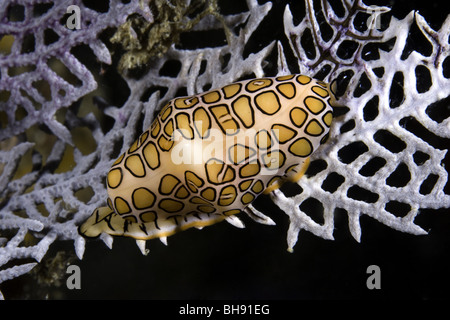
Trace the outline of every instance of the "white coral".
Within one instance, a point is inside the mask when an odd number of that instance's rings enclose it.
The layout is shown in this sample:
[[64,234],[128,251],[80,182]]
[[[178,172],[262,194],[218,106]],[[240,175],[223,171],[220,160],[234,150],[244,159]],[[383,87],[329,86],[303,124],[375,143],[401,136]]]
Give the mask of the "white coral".
[[[337,48],[346,37],[342,37],[342,26],[330,23],[334,30],[334,35],[326,44],[320,37],[316,37],[319,46],[330,51],[330,57],[319,64],[315,61],[308,61],[301,45],[291,42],[295,52],[299,52],[299,65],[309,74],[315,74],[326,64],[331,64],[335,71],[328,75],[327,79],[334,79],[345,69],[354,71],[354,75],[345,93],[338,101],[338,105],[347,106],[350,110],[344,115],[335,120],[330,136],[332,137],[326,146],[312,156],[312,160],[324,159],[327,165],[326,169],[312,177],[300,180],[299,184],[304,191],[295,197],[286,197],[279,190],[273,193],[273,200],[281,209],[289,215],[291,222],[288,234],[288,245],[291,250],[297,240],[299,231],[304,229],[327,239],[333,239],[334,208],[343,208],[348,212],[350,232],[358,242],[361,235],[359,220],[361,215],[365,214],[395,229],[415,234],[422,234],[426,232],[413,222],[420,208],[435,208],[450,207],[450,198],[443,190],[449,176],[441,163],[447,151],[437,149],[401,125],[401,120],[412,117],[437,136],[450,138],[450,118],[438,123],[427,115],[426,110],[429,105],[450,95],[450,80],[443,76],[442,64],[449,50],[448,38],[450,29],[450,15],[439,32],[433,31],[418,13],[412,12],[401,21],[393,17],[388,29],[381,33],[376,42],[385,42],[396,37],[394,47],[388,52],[380,51],[380,59],[364,61],[357,54],[350,64],[336,55]],[[414,21],[432,45],[433,50],[429,57],[414,51],[405,59],[400,59],[406,45],[408,33]],[[309,197],[319,200],[324,208],[324,222],[322,226],[315,222],[298,207]],[[406,144],[403,150],[396,152],[389,151],[374,138],[378,130],[387,130]],[[390,87],[394,80],[394,74],[402,72],[405,81],[403,85],[404,99],[399,107],[390,108]],[[386,180],[403,162],[412,176],[407,184],[401,187],[394,187],[387,184]],[[415,70],[418,65],[425,66],[430,71],[432,84],[428,91],[419,94],[416,87],[417,78]],[[354,142],[362,142],[368,149],[348,164],[340,158],[339,152]],[[300,35],[304,29],[313,25],[308,17],[298,26],[293,26],[291,13],[287,7],[285,14],[285,25],[288,38],[292,39],[292,34]],[[386,164],[374,174],[368,177],[359,173],[362,167],[375,157],[386,159]],[[320,187],[331,173],[337,173],[346,180],[332,194]],[[368,190],[379,198],[375,201],[356,200],[347,193],[354,186]],[[398,217],[386,210],[386,206],[391,200],[410,205],[410,210],[405,216]],[[363,108],[375,96],[379,97],[378,116],[370,121],[365,120]],[[367,75],[372,87],[358,98],[354,93],[363,74]],[[420,186],[431,173],[439,177],[429,194],[421,194]],[[413,156],[418,150],[430,156],[425,165],[415,163]],[[358,33],[359,38],[367,38],[359,43],[361,49],[364,44],[375,41],[369,28],[365,34]],[[339,132],[342,126],[350,121],[354,121],[354,128],[344,133]],[[330,21],[338,21],[332,10],[327,8],[327,16]],[[384,68],[383,76],[377,76],[373,70],[377,68]],[[338,68],[339,65],[348,65],[347,68]],[[353,34],[358,32],[349,28]],[[360,10],[367,10],[363,5]],[[346,9],[352,10],[349,4]]]

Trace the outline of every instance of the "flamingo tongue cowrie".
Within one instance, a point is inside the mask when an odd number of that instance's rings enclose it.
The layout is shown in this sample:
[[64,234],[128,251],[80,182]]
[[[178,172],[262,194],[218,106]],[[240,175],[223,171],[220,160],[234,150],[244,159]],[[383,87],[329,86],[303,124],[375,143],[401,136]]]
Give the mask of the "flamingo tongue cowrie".
[[[242,211],[254,211],[251,205],[258,195],[278,188],[284,179],[298,180],[306,170],[309,157],[327,138],[332,119],[332,104],[333,95],[327,84],[303,75],[288,75],[247,80],[230,84],[224,87],[189,97],[175,98],[164,106],[150,127],[113,164],[107,175],[108,206],[99,208],[79,227],[79,232],[85,237],[96,237],[103,233],[116,236],[127,236],[137,239],[143,253],[147,252],[143,240],[159,238],[166,244],[166,237],[183,230],[193,227],[201,228],[225,220],[239,227],[244,226],[234,215]],[[263,222],[266,217],[256,214]]]

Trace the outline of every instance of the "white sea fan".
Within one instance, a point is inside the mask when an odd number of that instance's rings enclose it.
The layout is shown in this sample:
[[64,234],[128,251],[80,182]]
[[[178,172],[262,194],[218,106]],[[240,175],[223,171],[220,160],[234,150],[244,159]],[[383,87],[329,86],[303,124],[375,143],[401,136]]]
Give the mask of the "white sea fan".
[[[148,71],[137,78],[124,77],[130,93],[125,103],[100,110],[101,116],[90,114],[78,116],[76,103],[70,107],[61,121],[52,116],[58,111],[96,88],[93,74],[69,52],[81,41],[88,44],[101,62],[110,63],[109,52],[98,38],[101,30],[123,23],[133,11],[151,21],[151,13],[136,0],[124,5],[119,1],[110,1],[109,9],[90,28],[73,31],[82,34],[76,41],[56,42],[54,46],[62,45],[57,57],[80,78],[83,85],[76,87],[58,78],[49,79],[44,44],[37,43],[43,62],[28,78],[26,73],[19,78],[7,77],[9,82],[4,81],[10,65],[21,66],[24,62],[12,53],[22,56],[20,44],[14,44],[10,56],[0,56],[1,90],[12,92],[8,100],[0,100],[0,111],[7,120],[2,122],[0,137],[4,140],[0,160],[0,283],[26,273],[41,261],[51,244],[58,240],[72,240],[79,259],[83,257],[86,241],[77,233],[77,227],[95,208],[105,204],[107,196],[104,181],[109,166],[153,120],[154,113],[164,102],[181,94],[193,94],[249,77],[300,72],[328,81],[337,80],[339,96],[335,119],[329,142],[313,155],[310,169],[294,188],[288,185],[272,193],[270,198],[289,216],[288,249],[293,248],[302,229],[326,239],[333,239],[334,217],[336,207],[347,211],[351,235],[359,241],[361,236],[360,215],[367,215],[392,228],[416,234],[426,233],[413,222],[420,209],[450,207],[450,197],[443,192],[448,176],[442,164],[446,151],[430,142],[424,137],[422,128],[439,137],[450,138],[449,116],[434,115],[447,106],[450,88],[448,67],[450,18],[446,20],[439,31],[434,31],[416,11],[401,20],[395,18],[385,21],[389,15],[388,8],[367,6],[359,1],[342,1],[343,14],[337,14],[325,0],[314,6],[311,0],[305,1],[307,14],[299,24],[295,24],[295,15],[290,6],[286,6],[281,21],[287,41],[280,41],[267,32],[264,42],[249,49],[249,44],[264,20],[277,5],[270,2],[261,5],[255,0],[247,0],[247,11],[223,15],[229,32],[223,32],[224,44],[200,45],[189,48],[174,43],[163,57],[152,59]],[[24,19],[17,24],[11,22],[0,24],[0,34],[14,33],[19,40],[25,37],[18,24],[35,24],[40,33],[48,28],[48,20],[55,24],[60,18],[47,13],[46,20],[30,13],[38,1],[24,1]],[[21,134],[35,124],[45,124],[56,137],[44,159],[40,151]],[[408,49],[408,34],[414,24],[431,45],[431,52],[424,54]],[[97,147],[87,154],[74,140],[73,131],[85,127]],[[189,32],[200,33],[223,29],[222,21],[207,15]],[[51,87],[51,101],[45,101],[32,83],[38,80],[46,80]],[[98,14],[87,8],[79,1],[64,1],[57,4],[58,12],[63,15],[69,2],[77,4],[89,15]],[[23,105],[28,115],[17,121],[18,100],[25,101],[31,98],[43,107],[36,108],[32,101]],[[20,158],[31,153],[31,169],[24,174],[18,174]],[[252,218],[271,225],[270,213],[253,209]],[[73,155],[73,167],[62,171],[57,170],[67,153]],[[316,222],[307,214],[312,214],[311,203],[323,216],[323,223]],[[11,86],[20,88],[21,84],[30,89],[27,96]],[[24,243],[29,235],[36,239],[36,243],[27,247]],[[102,239],[110,248],[114,239],[103,234]],[[64,84],[67,92],[63,98],[58,92]],[[6,4],[0,15],[8,16]],[[87,199],[78,195],[87,192]],[[37,261],[24,263],[22,259]],[[99,117],[109,124],[100,123]],[[39,56],[38,51],[29,57]]]
[[[300,71],[313,75],[329,70],[325,80],[345,78],[348,84],[337,104],[350,109],[344,115],[336,117],[327,145],[312,156],[312,162],[323,160],[323,170],[298,182],[303,192],[287,198],[280,190],[274,191],[272,199],[291,219],[288,235],[288,243],[291,250],[297,240],[299,231],[303,229],[325,238],[332,239],[334,226],[333,218],[336,207],[347,211],[351,234],[359,242],[361,237],[360,216],[365,214],[395,229],[415,234],[427,233],[413,222],[420,208],[435,208],[450,207],[450,196],[443,192],[449,175],[441,164],[448,150],[441,150],[427,142],[416,127],[421,126],[436,136],[450,138],[450,118],[435,120],[429,115],[431,105],[450,96],[450,78],[444,76],[443,61],[448,58],[450,23],[450,15],[438,32],[434,31],[417,12],[412,12],[402,20],[392,19],[387,29],[382,31],[369,27],[364,31],[357,30],[353,22],[357,12],[369,13],[367,22],[379,19],[381,14],[390,11],[383,7],[369,7],[359,2],[344,2],[347,15],[339,18],[329,5],[324,5],[326,22],[332,29],[332,36],[326,41],[321,34],[312,7],[312,1],[306,1],[309,13],[299,25],[295,26],[288,6],[285,11],[284,22],[287,37],[293,52],[297,55]],[[415,51],[407,52],[407,40],[412,24],[416,25],[433,47],[428,56]],[[323,207],[324,223],[319,225],[302,210],[302,202],[317,199]],[[317,51],[314,59],[309,58],[300,40],[309,31]],[[343,58],[338,54],[341,46],[348,48],[350,43],[354,49]],[[387,50],[380,47],[389,42]],[[371,54],[376,57],[364,58]]]
[[[150,12],[141,10],[137,0],[124,5],[120,1],[112,0],[110,4],[112,9],[104,13],[97,12],[83,5],[82,1],[31,1],[2,1],[0,12],[0,38],[9,52],[3,52],[0,56],[0,114],[2,121],[0,132],[1,147],[0,156],[0,267],[0,283],[28,272],[36,263],[21,264],[28,258],[39,263],[55,239],[74,239],[77,255],[82,258],[84,250],[84,240],[77,234],[77,224],[92,207],[77,198],[76,192],[84,188],[90,188],[101,196],[104,191],[103,180],[95,184],[94,162],[100,158],[97,153],[84,156],[77,147],[74,151],[74,160],[78,164],[73,170],[63,173],[55,173],[68,145],[74,145],[70,130],[82,126],[90,126],[94,139],[99,143],[104,139],[98,123],[91,113],[81,120],[69,111],[63,124],[56,118],[57,111],[70,105],[96,88],[97,84],[91,72],[72,54],[71,49],[86,43],[100,62],[111,64],[110,52],[98,37],[103,30],[124,23],[129,14],[137,11],[151,20]],[[44,160],[42,151],[35,148],[33,143],[25,141],[28,130],[43,125],[57,138],[49,142],[51,150]],[[80,8],[81,25],[79,30],[70,30],[61,23],[72,4]],[[31,169],[24,169],[19,164],[27,152],[31,154]],[[110,156],[100,162],[100,168],[105,161],[109,164]],[[68,216],[73,210],[80,212],[73,216]],[[36,239],[35,243],[29,241],[32,237]],[[32,136],[37,131],[31,131]]]

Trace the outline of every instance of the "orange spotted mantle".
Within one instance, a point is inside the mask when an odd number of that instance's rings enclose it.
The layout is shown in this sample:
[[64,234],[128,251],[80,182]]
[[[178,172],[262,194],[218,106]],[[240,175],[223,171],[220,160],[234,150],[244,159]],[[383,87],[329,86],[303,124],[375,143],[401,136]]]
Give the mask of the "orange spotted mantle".
[[118,236],[127,236],[140,240],[163,238],[194,226],[200,228],[222,221],[242,211],[263,192],[269,192],[277,188],[283,179],[298,180],[306,170],[309,157],[327,138],[332,119],[331,101],[333,97],[327,84],[302,75],[288,75],[279,77],[254,79],[233,83],[222,88],[189,97],[175,98],[165,105],[152,124],[113,164],[107,176],[108,206],[99,208],[80,226],[79,232],[86,237],[95,237],[103,233]]

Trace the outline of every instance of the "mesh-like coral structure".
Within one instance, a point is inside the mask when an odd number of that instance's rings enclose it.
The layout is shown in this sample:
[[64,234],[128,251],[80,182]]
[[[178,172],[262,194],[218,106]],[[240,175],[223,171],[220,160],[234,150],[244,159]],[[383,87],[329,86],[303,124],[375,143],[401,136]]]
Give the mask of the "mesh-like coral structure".
[[[359,1],[305,1],[306,14],[301,21],[296,21],[294,7],[285,4],[277,22],[283,26],[283,41],[267,33],[265,40],[254,46],[257,31],[271,11],[281,10],[270,2],[260,4],[255,0],[247,0],[246,6],[238,12],[221,8],[222,20],[213,15],[207,15],[180,36],[180,42],[172,45],[162,57],[153,57],[144,70],[131,70],[123,76],[129,89],[127,100],[123,104],[106,107],[99,99],[97,113],[80,112],[78,102],[97,87],[96,76],[71,52],[81,44],[87,44],[101,64],[112,64],[110,52],[100,37],[103,31],[123,24],[130,15],[139,15],[151,25],[153,18],[150,8],[138,1],[110,1],[106,9],[98,11],[86,7],[82,1],[6,1],[0,12],[0,42],[13,41],[0,58],[0,138],[2,145],[0,156],[0,283],[28,272],[41,260],[55,240],[73,240],[78,258],[84,257],[85,241],[77,232],[77,227],[95,208],[106,203],[105,176],[111,164],[152,121],[155,111],[165,102],[177,96],[190,95],[246,78],[296,73],[302,73],[327,81],[337,80],[338,99],[330,141],[314,154],[307,174],[296,185],[288,184],[271,194],[271,200],[289,216],[288,248],[293,249],[301,229],[326,239],[333,239],[335,210],[346,210],[351,235],[359,242],[361,235],[360,216],[367,215],[394,229],[415,234],[426,233],[413,221],[422,208],[450,208],[450,196],[444,192],[449,176],[443,165],[447,154],[448,142],[450,131],[448,108],[450,94],[449,17],[437,32],[415,11],[401,20],[391,17],[388,8],[368,6]],[[61,21],[68,15],[66,9],[73,3],[81,8],[82,26],[77,30],[68,30]],[[31,136],[46,132],[47,153]],[[269,212],[254,210],[261,222],[272,223]],[[425,44],[417,49],[411,37],[419,37]],[[101,239],[111,248],[112,237],[103,235]],[[86,141],[92,141],[93,148],[86,150]]]

